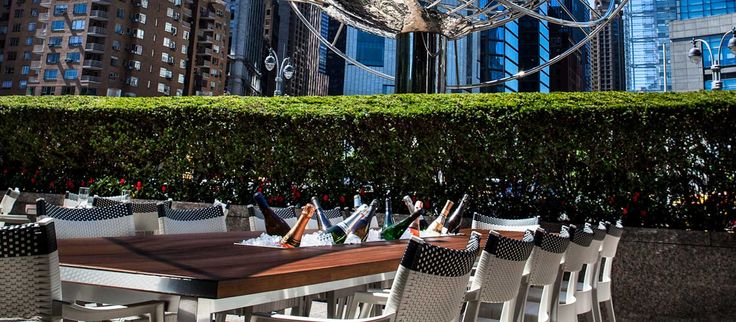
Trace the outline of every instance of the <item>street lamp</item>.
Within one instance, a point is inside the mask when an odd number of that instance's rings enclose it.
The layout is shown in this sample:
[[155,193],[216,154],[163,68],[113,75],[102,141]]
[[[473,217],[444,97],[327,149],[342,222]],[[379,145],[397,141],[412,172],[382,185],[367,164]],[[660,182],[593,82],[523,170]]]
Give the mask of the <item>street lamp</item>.
[[265,59],[264,63],[267,70],[271,71],[275,69],[277,72],[275,79],[276,84],[276,88],[274,91],[274,96],[279,96],[283,95],[283,79],[290,80],[293,76],[295,71],[293,66],[290,62],[290,57],[285,58],[279,65],[279,60],[278,56],[274,50],[271,47],[269,50],[269,56]]
[[714,59],[713,53],[709,44],[705,40],[699,39],[693,39],[692,41],[693,47],[689,50],[688,55],[689,59],[694,63],[698,64],[702,61],[703,55],[703,51],[696,45],[699,43],[703,44],[708,51],[711,63],[710,69],[712,73],[712,90],[721,90],[723,87],[723,83],[721,77],[721,68],[720,64],[721,54],[725,39],[731,33],[732,37],[727,44],[728,49],[733,53],[736,54],[736,26],[724,34],[721,39],[718,48],[717,54]]

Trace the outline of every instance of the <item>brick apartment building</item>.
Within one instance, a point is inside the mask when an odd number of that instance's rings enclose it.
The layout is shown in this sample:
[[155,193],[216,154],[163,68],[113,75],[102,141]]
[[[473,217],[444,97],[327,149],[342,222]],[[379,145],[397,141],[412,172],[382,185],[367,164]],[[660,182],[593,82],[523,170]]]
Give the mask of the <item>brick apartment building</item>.
[[224,94],[227,64],[229,21],[228,6],[221,0],[4,0],[0,12],[0,95],[83,95],[116,96],[218,95]]

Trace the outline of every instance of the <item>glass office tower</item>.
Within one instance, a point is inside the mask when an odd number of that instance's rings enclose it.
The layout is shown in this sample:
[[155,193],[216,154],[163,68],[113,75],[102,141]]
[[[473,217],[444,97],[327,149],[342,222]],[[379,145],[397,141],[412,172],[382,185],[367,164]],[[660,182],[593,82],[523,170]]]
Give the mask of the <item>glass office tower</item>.
[[[663,66],[665,59],[669,61],[671,51],[670,47],[668,23],[677,17],[678,0],[630,0],[624,9],[625,66],[626,70],[626,87],[628,91],[643,91],[648,92],[664,90],[664,77],[670,78],[670,73],[663,75],[664,70]],[[666,55],[662,52],[663,43],[666,48]],[[667,81],[669,91],[671,88],[671,82]]]

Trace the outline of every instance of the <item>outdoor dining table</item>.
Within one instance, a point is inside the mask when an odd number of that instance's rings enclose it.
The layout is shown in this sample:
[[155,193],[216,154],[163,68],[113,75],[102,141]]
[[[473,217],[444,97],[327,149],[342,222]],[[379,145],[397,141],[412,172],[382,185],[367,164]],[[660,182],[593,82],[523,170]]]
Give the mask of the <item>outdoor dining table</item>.
[[[405,249],[407,241],[373,242],[356,245],[345,245],[283,249],[238,245],[234,243],[259,236],[262,232],[228,232],[214,233],[58,240],[63,299],[106,303],[125,304],[153,300],[168,301],[168,310],[178,312],[177,321],[210,321],[211,314],[285,299],[315,294],[392,279]],[[461,249],[466,245],[470,230],[465,230],[463,235],[425,238],[430,242],[440,246]],[[522,232],[501,232],[505,236],[521,238]],[[488,231],[480,231],[485,237]]]

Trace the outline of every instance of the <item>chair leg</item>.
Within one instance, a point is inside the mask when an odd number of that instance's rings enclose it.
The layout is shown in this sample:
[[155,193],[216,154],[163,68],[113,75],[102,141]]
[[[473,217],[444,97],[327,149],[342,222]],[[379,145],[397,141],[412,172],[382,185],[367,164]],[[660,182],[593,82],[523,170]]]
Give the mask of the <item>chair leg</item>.
[[214,314],[215,318],[214,321],[217,322],[225,322],[227,314],[225,313],[216,313]]
[[600,304],[597,299],[597,296],[594,294],[598,291],[594,289],[594,290],[591,291],[593,292],[592,307],[593,321],[596,322],[602,322],[602,317],[601,313]]
[[328,319],[332,319],[336,318],[335,313],[336,315],[336,305],[335,292],[333,291],[329,291],[331,292],[327,292],[325,298],[326,298],[327,306],[327,317]]
[[516,304],[514,308],[513,317],[514,321],[519,322],[523,322],[524,320],[525,304],[527,300],[529,289],[528,278],[524,277],[521,283],[519,292],[517,295],[517,299]]
[[480,301],[468,301],[467,304],[465,312],[463,318],[463,322],[473,322],[477,320],[479,312],[480,305]]
[[614,322],[616,321],[615,317],[613,304],[612,299],[605,302],[606,304],[606,308],[608,319],[609,322]]

